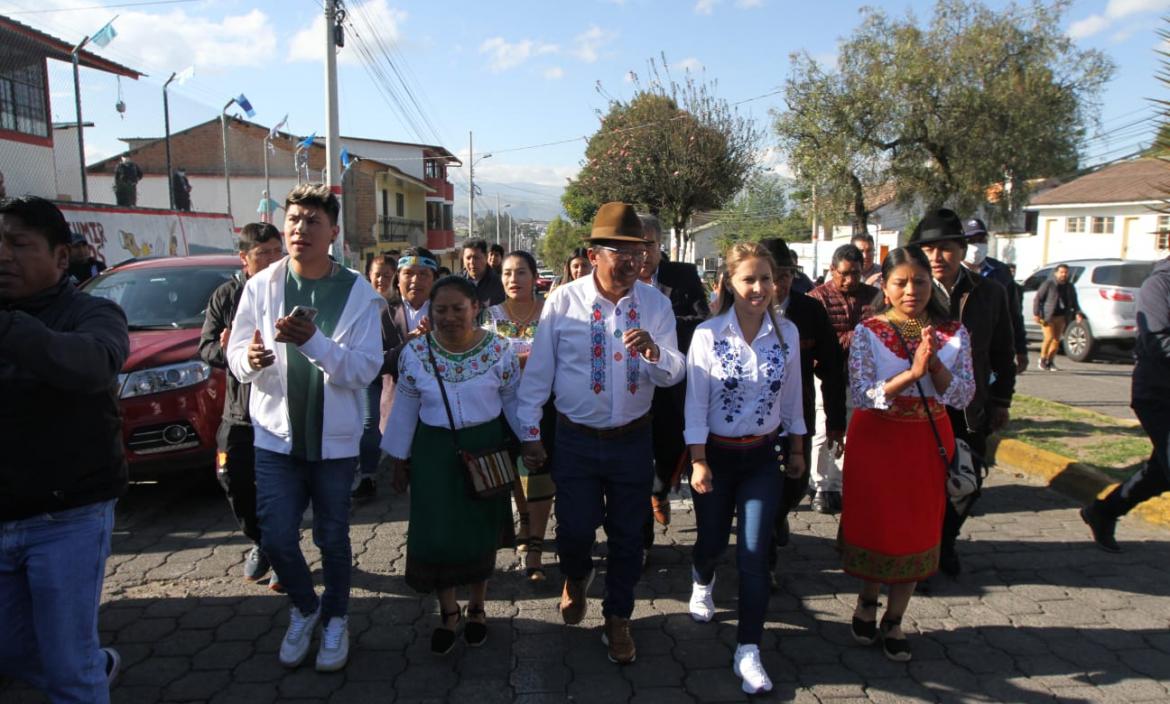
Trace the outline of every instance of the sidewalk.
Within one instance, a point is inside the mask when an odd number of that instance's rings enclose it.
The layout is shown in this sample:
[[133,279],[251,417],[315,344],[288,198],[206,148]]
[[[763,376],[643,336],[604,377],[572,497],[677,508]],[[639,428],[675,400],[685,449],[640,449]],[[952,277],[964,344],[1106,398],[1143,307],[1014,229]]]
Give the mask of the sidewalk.
[[[717,621],[699,626],[686,615],[694,521],[686,501],[676,502],[674,523],[651,553],[647,572],[639,587],[634,626],[639,661],[623,669],[608,662],[600,638],[600,600],[592,600],[586,623],[573,629],[561,625],[555,608],[558,589],[552,583],[536,590],[525,583],[513,553],[499,553],[500,574],[489,587],[490,641],[477,651],[458,646],[448,658],[437,659],[427,651],[437,609],[432,598],[420,598],[403,583],[406,498],[384,496],[355,510],[351,664],[341,674],[319,675],[308,665],[291,672],[277,664],[276,651],[287,620],[287,601],[237,577],[246,545],[233,529],[221,496],[143,487],[121,505],[101,617],[102,639],[124,655],[124,674],[112,697],[115,702],[202,701],[259,704],[270,702],[709,702],[745,700],[729,665],[734,646],[736,577],[729,557],[716,586]],[[1135,519],[1123,520],[1118,533],[1126,552],[1111,556],[1094,548],[1073,502],[1022,475],[1002,470],[991,474],[980,508],[984,513],[969,522],[960,545],[965,573],[929,597],[916,597],[906,618],[915,660],[902,665],[886,661],[879,649],[854,645],[848,628],[857,582],[841,573],[833,547],[838,521],[801,508],[792,518],[793,540],[781,556],[781,590],[771,601],[763,651],[779,700],[852,702],[937,701],[1170,701],[1170,579],[1170,534]],[[24,689],[0,689],[0,702],[43,702]],[[590,596],[600,598],[603,579],[597,579]]]

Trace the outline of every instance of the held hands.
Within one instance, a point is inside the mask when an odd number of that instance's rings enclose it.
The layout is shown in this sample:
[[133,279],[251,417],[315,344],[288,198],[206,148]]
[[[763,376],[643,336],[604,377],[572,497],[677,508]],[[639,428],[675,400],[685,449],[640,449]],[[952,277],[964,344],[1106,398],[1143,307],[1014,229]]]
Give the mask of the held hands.
[[659,359],[660,353],[659,347],[654,342],[649,332],[640,328],[626,330],[623,336],[623,344],[631,354],[638,354],[651,363],[657,363]]
[[521,455],[526,467],[531,470],[537,470],[541,468],[547,460],[547,454],[541,441],[536,440],[534,441],[526,441],[521,444]]
[[255,370],[259,370],[272,365],[275,360],[274,352],[265,347],[259,330],[255,330],[252,341],[248,348],[247,359],[250,367]]
[[412,340],[427,335],[431,330],[431,323],[428,316],[424,316],[419,322],[417,326],[407,334],[407,339]]
[[275,325],[277,333],[274,339],[278,342],[293,343],[299,347],[306,343],[317,331],[315,324],[305,318],[286,316],[276,320]]

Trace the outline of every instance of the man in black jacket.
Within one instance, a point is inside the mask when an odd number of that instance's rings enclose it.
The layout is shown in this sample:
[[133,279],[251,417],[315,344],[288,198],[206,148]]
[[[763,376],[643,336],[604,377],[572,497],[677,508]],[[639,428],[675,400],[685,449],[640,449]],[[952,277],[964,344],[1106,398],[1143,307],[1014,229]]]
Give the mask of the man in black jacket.
[[1147,463],[1120,487],[1115,488],[1103,499],[1098,499],[1081,511],[1082,518],[1090,526],[1095,541],[1103,549],[1110,552],[1122,551],[1114,536],[1117,520],[1141,503],[1170,490],[1170,257],[1157,263],[1139,290],[1136,302],[1137,336],[1135,350],[1136,362],[1132,377],[1131,405],[1153,445],[1153,450]]
[[1007,293],[1010,315],[1013,327],[1017,367],[1017,374],[1025,373],[1028,365],[1028,350],[1022,310],[1022,288],[1015,281],[1008,264],[987,255],[989,234],[984,222],[978,218],[972,218],[964,222],[964,229],[968,246],[963,263],[969,270],[982,276],[996,281],[1002,285]]
[[122,310],[113,302],[78,292],[66,274],[69,258],[70,229],[59,209],[46,199],[28,197],[0,202],[0,444],[5,450],[0,466],[0,636],[0,677],[20,678],[47,693],[52,701],[108,703],[110,683],[120,663],[116,651],[100,648],[97,625],[105,562],[109,554],[116,499],[125,493],[127,481],[116,380],[129,353],[128,323]]
[[[930,261],[937,291],[949,308],[953,318],[960,321],[969,332],[976,387],[975,396],[965,409],[947,408],[955,437],[967,441],[976,457],[976,468],[982,469],[989,435],[1007,425],[1015,385],[1016,367],[1014,336],[1007,293],[998,282],[971,272],[962,265],[967,246],[962,223],[952,210],[941,209],[928,214],[914,230],[909,243],[920,246]],[[940,555],[940,570],[953,577],[959,574],[961,567],[955,546],[961,527],[978,495],[977,491],[957,506],[952,501],[947,501]]]
[[[777,265],[774,272],[777,305],[781,313],[795,324],[800,335],[800,351],[802,378],[802,402],[806,428],[815,428],[815,378],[819,378],[828,434],[842,438],[846,429],[846,392],[847,380],[843,350],[824,306],[818,300],[792,289],[796,268],[789,263],[794,260],[784,240],[777,238],[761,239],[761,244],[768,249]],[[784,477],[781,509],[778,513],[774,535],[771,563],[775,567],[777,557],[775,549],[787,545],[789,537],[788,513],[794,510],[808,490],[810,473],[806,471],[800,478]],[[810,458],[812,451],[812,433],[805,433],[801,448],[790,448],[790,452],[798,451]]]
[[1079,306],[1079,302],[1075,286],[1071,279],[1070,268],[1065,264],[1059,264],[1053,271],[1052,277],[1042,283],[1036,293],[1033,303],[1033,313],[1035,321],[1042,326],[1043,338],[1038,366],[1041,370],[1058,371],[1053,360],[1059,349],[1069,318],[1075,318],[1079,322],[1083,322],[1084,318]]
[[475,284],[479,298],[485,308],[502,303],[506,297],[501,278],[488,263],[488,246],[485,240],[479,239],[464,242],[461,251],[461,257],[465,277]]
[[[696,266],[692,264],[671,262],[664,257],[661,246],[662,228],[658,217],[648,215],[639,215],[647,242],[647,257],[639,273],[640,280],[655,287],[669,299],[675,316],[679,352],[686,354],[696,327],[710,315],[706,292]],[[664,526],[670,524],[670,506],[668,494],[680,474],[686,449],[683,437],[686,380],[674,386],[655,390],[651,411],[653,418],[652,427],[655,462],[655,479],[653,487],[651,509],[654,521]],[[647,524],[646,547],[653,543],[652,523]]]
[[[218,480],[225,491],[232,511],[242,531],[254,544],[244,562],[244,578],[253,583],[263,578],[270,570],[270,564],[260,547],[260,528],[256,510],[253,432],[248,406],[250,385],[241,383],[227,371],[224,411],[217,434],[216,472]],[[270,223],[251,223],[242,228],[237,245],[243,269],[213,292],[208,304],[199,344],[199,356],[211,366],[227,370],[224,348],[230,336],[231,326],[246,280],[282,257],[282,240],[280,231]],[[279,591],[279,580],[274,576],[269,583],[269,587]]]

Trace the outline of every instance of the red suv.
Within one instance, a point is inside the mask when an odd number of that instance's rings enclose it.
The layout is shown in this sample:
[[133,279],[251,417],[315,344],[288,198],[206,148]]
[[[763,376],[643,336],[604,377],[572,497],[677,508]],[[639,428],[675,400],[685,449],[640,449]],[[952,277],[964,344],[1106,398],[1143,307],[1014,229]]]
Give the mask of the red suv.
[[83,291],[117,302],[125,311],[130,331],[130,354],[117,381],[123,418],[123,439],[132,479],[147,479],[185,470],[205,470],[212,476],[216,446],[216,433],[221,419],[225,390],[224,370],[212,368],[198,357],[198,343],[207,305],[213,291],[243,269],[237,255],[206,255],[130,261],[107,270],[84,285]]

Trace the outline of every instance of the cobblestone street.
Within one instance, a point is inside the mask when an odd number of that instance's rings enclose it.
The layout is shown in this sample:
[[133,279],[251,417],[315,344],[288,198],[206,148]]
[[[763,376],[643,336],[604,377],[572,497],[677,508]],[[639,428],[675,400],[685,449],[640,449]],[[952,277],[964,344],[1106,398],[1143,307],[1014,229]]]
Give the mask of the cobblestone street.
[[[674,523],[651,552],[633,619],[639,660],[623,669],[608,662],[601,642],[600,600],[593,600],[582,627],[563,627],[555,609],[559,576],[554,566],[545,587],[529,587],[512,552],[499,552],[500,573],[489,588],[490,639],[484,647],[471,651],[460,645],[442,660],[429,654],[429,635],[437,620],[435,601],[412,593],[403,580],[407,499],[385,493],[354,511],[355,572],[351,614],[352,651],[349,666],[338,674],[317,674],[309,662],[293,672],[278,665],[276,651],[287,620],[287,600],[239,578],[246,542],[234,529],[222,497],[210,488],[138,486],[120,506],[101,617],[102,641],[121,650],[124,672],[112,695],[115,702],[201,701],[261,704],[268,702],[711,702],[744,700],[730,666],[735,634],[735,574],[730,558],[718,574],[716,623],[696,625],[685,612],[690,586],[688,559],[695,528],[688,501],[676,501]],[[838,521],[801,508],[793,517],[793,543],[782,552],[780,592],[772,597],[763,650],[778,700],[1036,702],[1170,701],[1170,536],[1129,519],[1118,530],[1126,552],[1112,556],[1095,548],[1069,499],[1000,470],[990,477],[979,516],[970,521],[959,546],[965,568],[962,577],[912,601],[907,621],[914,659],[909,665],[887,662],[879,648],[854,645],[848,627],[856,581],[842,574],[833,546]],[[41,702],[40,696],[12,684],[0,693],[3,702]],[[600,598],[603,580],[598,578],[590,594]],[[308,530],[303,543],[316,556]]]

